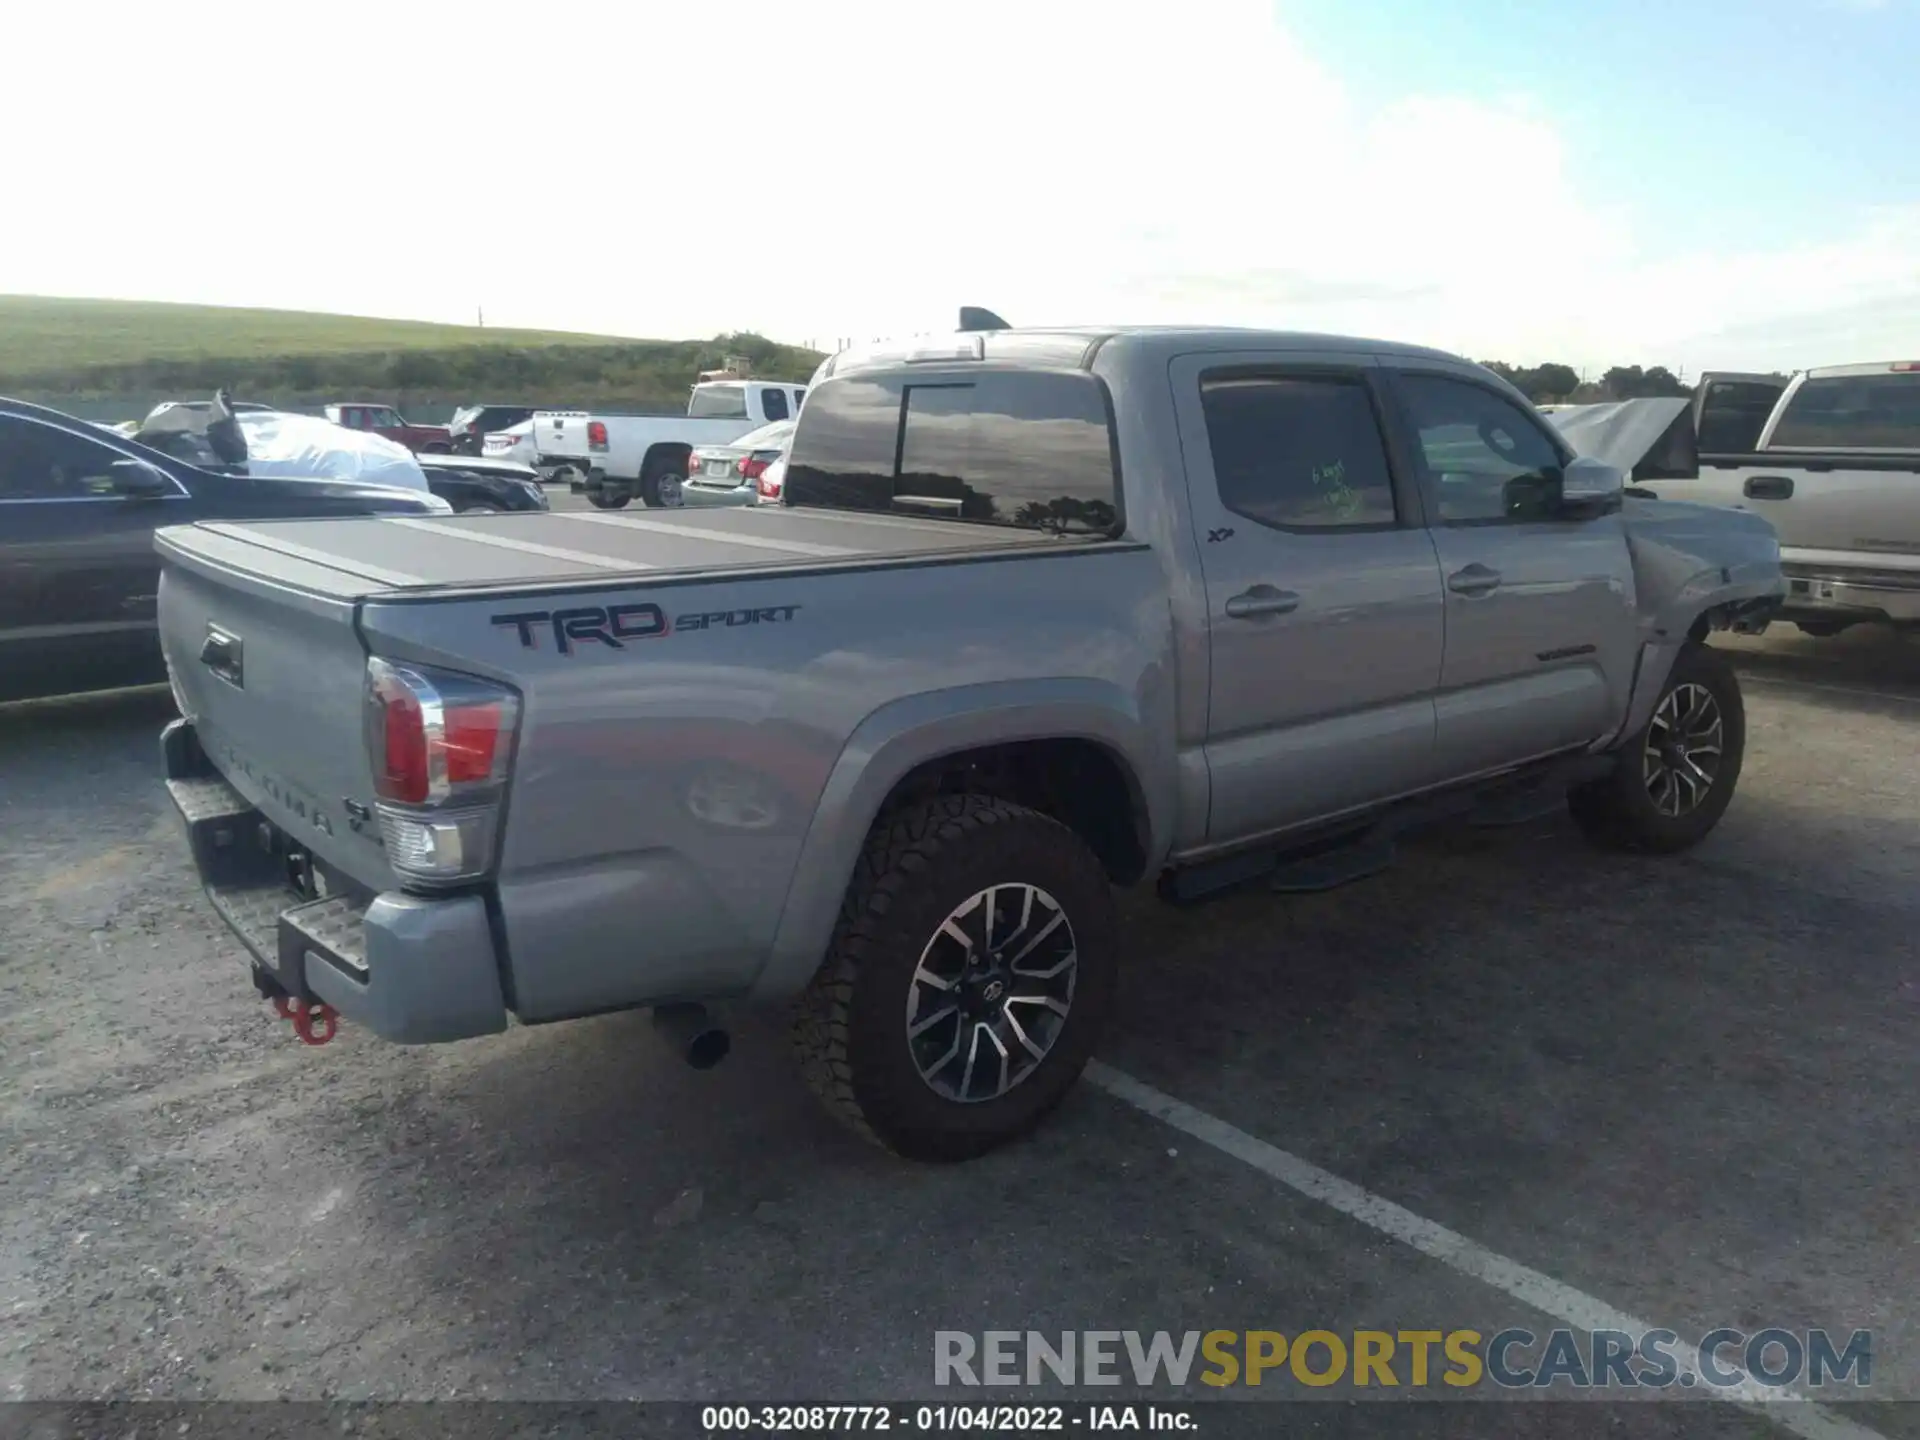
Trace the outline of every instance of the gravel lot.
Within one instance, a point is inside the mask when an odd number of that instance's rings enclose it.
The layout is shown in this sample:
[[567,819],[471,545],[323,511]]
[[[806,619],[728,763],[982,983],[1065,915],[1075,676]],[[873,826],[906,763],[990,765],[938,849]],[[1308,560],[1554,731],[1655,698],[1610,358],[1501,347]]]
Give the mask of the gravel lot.
[[[202,901],[155,775],[165,696],[136,692],[0,711],[0,1398],[956,1399],[931,1385],[935,1329],[1550,1328],[1547,1316],[1087,1084],[1035,1140],[962,1168],[909,1167],[868,1149],[827,1120],[793,1078],[776,1028],[751,1025],[716,1072],[687,1071],[633,1014],[432,1049],[391,1048],[351,1028],[326,1050],[305,1050],[251,993],[237,950]],[[1674,862],[1597,856],[1562,822],[1423,841],[1388,875],[1320,897],[1241,894],[1183,914],[1143,896],[1128,901],[1128,966],[1107,1065],[1585,1294],[1695,1337],[1716,1325],[1873,1328],[1875,1396],[1920,1399],[1914,1095],[1920,1094],[1920,757],[1920,646],[1871,635],[1815,643],[1787,633],[1731,645],[1749,682],[1750,753],[1739,799],[1707,845]],[[1633,1433],[1766,1434],[1766,1425],[1722,1406],[1625,1406]],[[1532,1405],[1496,1433],[1561,1434],[1566,1406]],[[1886,1436],[1920,1433],[1898,1406],[1847,1412]],[[1320,1410],[1337,1434],[1382,1424],[1377,1405]]]

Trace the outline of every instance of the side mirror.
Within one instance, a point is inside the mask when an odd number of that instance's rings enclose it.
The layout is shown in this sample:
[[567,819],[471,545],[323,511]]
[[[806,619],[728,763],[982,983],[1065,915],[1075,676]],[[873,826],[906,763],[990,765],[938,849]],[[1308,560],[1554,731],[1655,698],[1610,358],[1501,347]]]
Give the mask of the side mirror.
[[135,498],[153,498],[174,493],[175,487],[170,478],[147,462],[133,459],[120,459],[112,462],[109,468],[112,493]]
[[1560,489],[1560,509],[1570,517],[1585,518],[1607,513],[1621,504],[1626,479],[1620,469],[1606,462],[1586,457],[1577,457],[1563,468]]

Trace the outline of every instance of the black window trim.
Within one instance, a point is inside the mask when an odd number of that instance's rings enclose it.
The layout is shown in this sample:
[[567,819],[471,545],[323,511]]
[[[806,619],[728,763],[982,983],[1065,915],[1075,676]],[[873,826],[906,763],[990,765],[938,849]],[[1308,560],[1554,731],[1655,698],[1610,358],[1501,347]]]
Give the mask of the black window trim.
[[1546,440],[1564,470],[1576,453],[1550,422],[1544,421],[1527,401],[1480,376],[1443,366],[1423,366],[1400,363],[1385,368],[1382,379],[1392,395],[1394,417],[1411,467],[1421,491],[1429,528],[1450,530],[1523,525],[1580,525],[1595,517],[1575,517],[1518,519],[1504,516],[1456,520],[1443,518],[1437,487],[1425,459],[1410,404],[1400,382],[1410,376],[1445,379],[1475,388],[1516,408]]
[[[1272,531],[1303,536],[1367,534],[1426,528],[1426,502],[1397,440],[1391,420],[1393,407],[1382,386],[1379,366],[1348,362],[1231,363],[1201,369],[1197,378],[1202,433],[1206,436],[1214,499],[1229,513]],[[1207,386],[1214,381],[1259,379],[1358,382],[1367,397],[1381,440],[1395,512],[1392,522],[1342,525],[1288,525],[1248,515],[1228,505],[1220,491],[1218,472],[1214,469],[1211,434],[1207,431],[1204,400]]]
[[10,420],[82,442],[94,444],[121,460],[134,460],[146,465],[164,476],[174,488],[172,495],[138,497],[115,493],[83,495],[0,496],[0,505],[78,504],[128,502],[136,499],[155,500],[190,498],[191,492],[171,470],[106,438],[105,432],[95,436],[37,416],[0,411],[0,423]]

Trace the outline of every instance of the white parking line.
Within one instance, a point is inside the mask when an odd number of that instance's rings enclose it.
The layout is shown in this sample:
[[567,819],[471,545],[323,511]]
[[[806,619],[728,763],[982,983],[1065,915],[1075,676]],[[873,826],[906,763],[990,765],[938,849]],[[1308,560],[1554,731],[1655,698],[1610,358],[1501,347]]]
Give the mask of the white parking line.
[[[1095,1060],[1085,1071],[1090,1083],[1188,1135],[1246,1163],[1284,1185],[1581,1331],[1615,1330],[1641,1334],[1656,1327],[1487,1248]],[[1676,1345],[1672,1350],[1681,1375],[1692,1374],[1696,1391],[1760,1415],[1807,1440],[1886,1440],[1878,1433],[1795,1391],[1762,1386],[1748,1379],[1727,1390],[1700,1386],[1700,1353],[1692,1346]]]
[[1741,684],[1754,683],[1782,688],[1798,688],[1886,700],[1909,704],[1920,704],[1920,696],[1860,687],[1824,683],[1785,677],[1771,676],[1742,672]]

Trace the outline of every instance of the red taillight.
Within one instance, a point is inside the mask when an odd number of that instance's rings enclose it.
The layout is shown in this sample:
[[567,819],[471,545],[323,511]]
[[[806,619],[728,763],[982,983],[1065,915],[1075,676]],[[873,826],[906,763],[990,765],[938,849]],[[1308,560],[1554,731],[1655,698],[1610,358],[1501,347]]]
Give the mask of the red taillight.
[[758,480],[779,456],[779,451],[762,451],[753,453],[736,462],[735,470],[743,479]]
[[376,708],[382,731],[380,750],[383,762],[375,778],[376,793],[382,798],[407,803],[424,803],[430,794],[427,739],[420,700],[402,684],[372,681],[370,703]]
[[592,420],[587,424],[587,436],[590,449],[597,451],[605,451],[608,447],[608,438],[606,426],[603,422]]
[[443,726],[447,781],[451,784],[483,783],[493,778],[501,742],[505,707],[498,701],[447,709]]
[[1920,362],[1896,362],[1891,365],[1891,370],[1895,372],[1911,372],[1920,371]]
[[781,491],[781,483],[779,479],[769,477],[764,474],[758,478],[756,485],[756,492],[758,496],[770,499],[779,498]]
[[499,686],[469,677],[392,664],[376,657],[367,663],[368,750],[375,767],[375,790],[379,798],[408,805],[437,805],[504,781],[506,759],[517,718],[517,698]]

